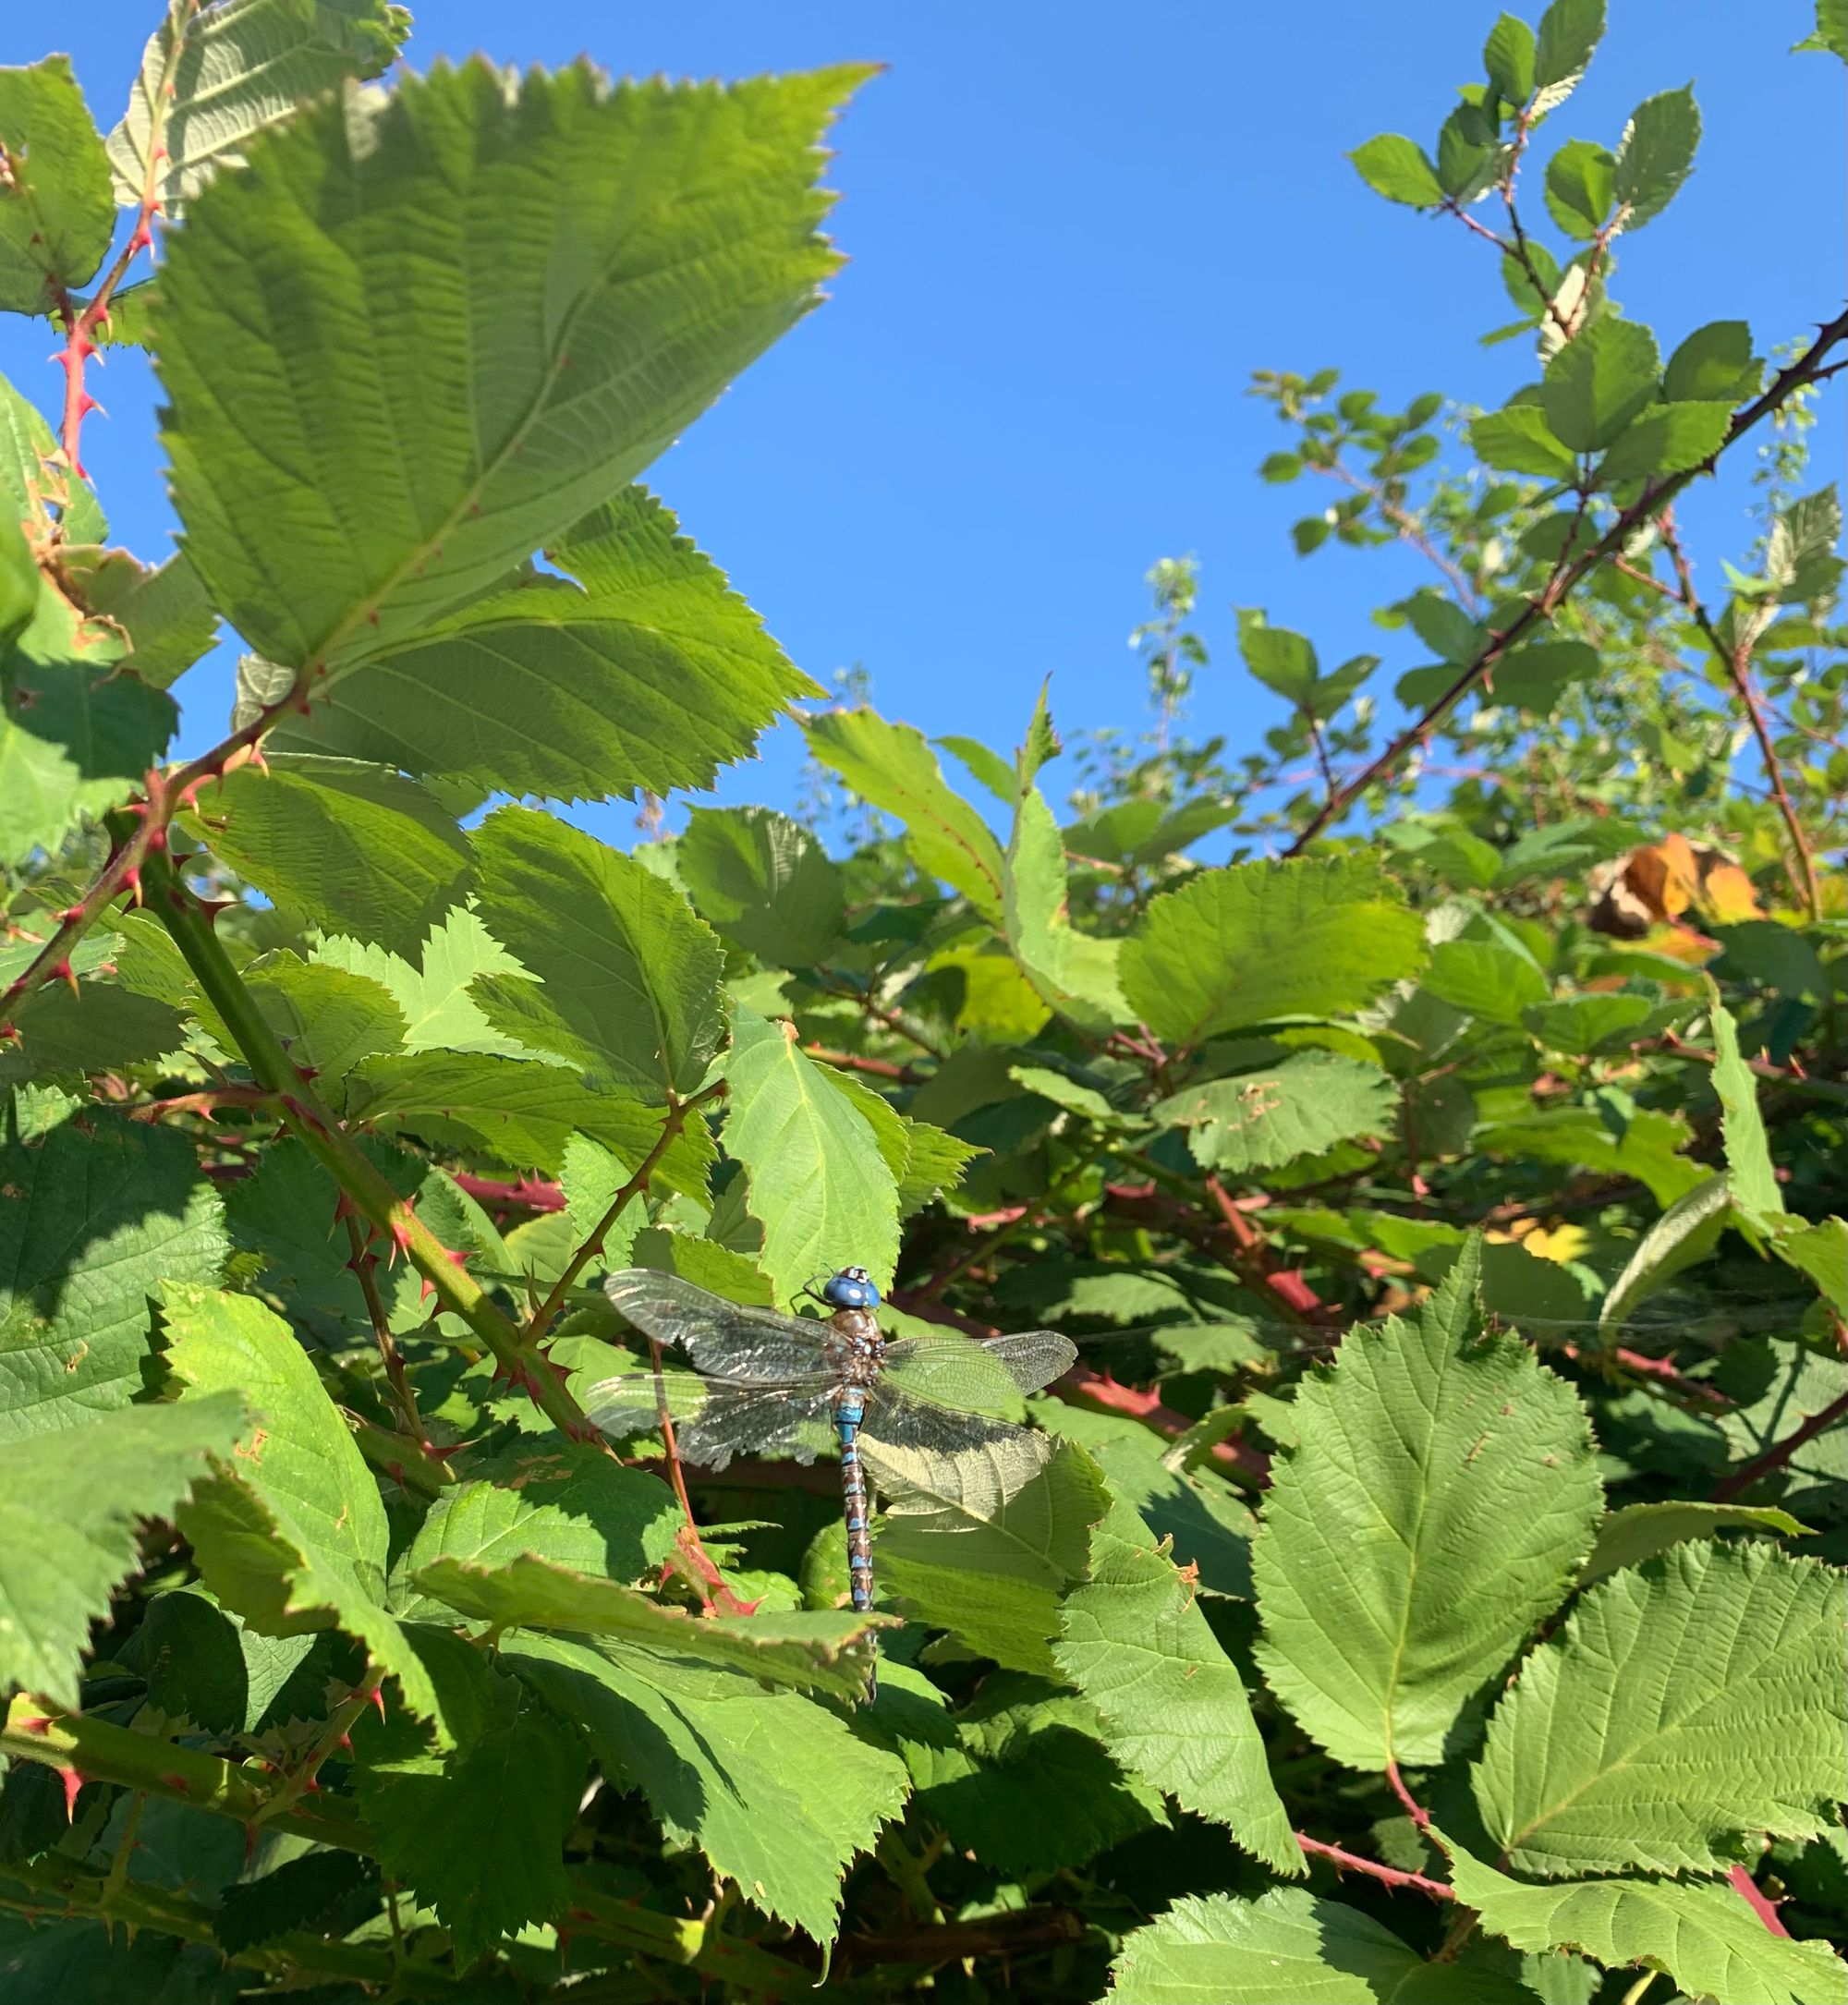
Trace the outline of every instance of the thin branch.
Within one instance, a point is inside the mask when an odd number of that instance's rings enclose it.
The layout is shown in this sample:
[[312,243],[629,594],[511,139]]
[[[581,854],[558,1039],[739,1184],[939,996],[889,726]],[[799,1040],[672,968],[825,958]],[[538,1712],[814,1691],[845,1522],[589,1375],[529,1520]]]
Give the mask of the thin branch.
[[1724,1502],[1746,1490],[1766,1475],[1787,1464],[1798,1450],[1848,1415],[1848,1392],[1844,1392],[1811,1416],[1789,1435],[1722,1479],[1709,1493],[1711,1501]]
[[682,1509],[684,1524],[675,1539],[705,1592],[708,1610],[716,1603],[727,1614],[750,1614],[757,1604],[744,1604],[732,1593],[717,1565],[704,1549],[699,1523],[688,1494],[673,1419],[668,1407],[662,1368],[662,1344],[650,1336],[650,1350],[657,1388],[657,1412],[665,1448],[665,1463],[672,1487]]
[[567,1201],[562,1186],[552,1180],[524,1176],[513,1181],[489,1179],[460,1171],[450,1173],[456,1185],[488,1208],[549,1213],[565,1210]]
[[816,969],[808,978],[825,992],[854,1002],[867,1017],[914,1045],[928,1056],[941,1063],[944,1054],[924,1035],[905,1020],[901,1013],[878,1002],[869,990],[862,990]]
[[914,1083],[921,1076],[914,1067],[886,1060],[835,1051],[815,1042],[802,1047],[808,1054],[821,1062],[836,1067],[890,1080],[896,1083]]
[[375,1342],[403,1427],[410,1440],[420,1449],[428,1446],[426,1434],[402,1357],[390,1327],[389,1317],[376,1285],[377,1256],[371,1251],[371,1231],[361,1232],[359,1221],[348,1208],[344,1216],[351,1252],[347,1265],[357,1277],[374,1333]]
[[674,1100],[668,1107],[662,1132],[638,1169],[618,1192],[590,1234],[575,1249],[550,1294],[527,1323],[520,1341],[529,1347],[541,1342],[587,1263],[602,1250],[606,1239],[631,1200],[646,1190],[659,1163],[682,1131],[690,1113],[725,1089],[722,1080],[684,1100]]
[[1430,562],[1448,581],[1467,608],[1475,606],[1478,596],[1460,566],[1440,551],[1414,516],[1392,500],[1382,487],[1361,480],[1338,461],[1324,466],[1310,462],[1313,469],[1368,497],[1394,529],[1397,536]]
[[[1050,1390],[1059,1398],[1072,1404],[1127,1414],[1173,1440],[1188,1431],[1197,1423],[1163,1404],[1159,1393],[1120,1384],[1112,1378],[1082,1363],[1073,1366]],[[1237,1440],[1227,1440],[1213,1443],[1210,1454],[1260,1488],[1268,1484],[1270,1471],[1270,1456]]]
[[1430,1824],[1430,1813],[1417,1803],[1411,1793],[1404,1780],[1395,1759],[1389,1755],[1386,1765],[1386,1775],[1391,1787],[1415,1825],[1420,1832],[1428,1830]]
[[1662,510],[1658,525],[1675,568],[1681,601],[1728,675],[1745,711],[1759,749],[1762,763],[1798,862],[1798,869],[1789,870],[1793,885],[1805,899],[1812,923],[1821,919],[1821,900],[1813,850],[1789,791],[1751,671],[1752,641],[1741,638],[1729,648],[1695,589],[1690,565],[1676,529],[1672,508]]
[[1735,1863],[1729,1870],[1729,1880],[1733,1888],[1755,1912],[1769,1932],[1775,1936],[1789,1938],[1789,1931],[1779,1915],[1776,1904],[1758,1887],[1748,1868],[1742,1863]]
[[1337,1869],[1361,1872],[1394,1890],[1415,1890],[1440,1901],[1454,1901],[1456,1897],[1453,1887],[1420,1874],[1392,1868],[1297,1831],[1295,1835],[1299,1845],[1310,1854],[1329,1860]]
[[[152,223],[160,209],[159,185],[161,164],[166,157],[164,128],[171,103],[173,80],[184,44],[186,30],[200,0],[188,0],[181,18],[170,14],[161,31],[166,38],[160,81],[146,97],[151,122],[147,139],[147,161],[134,226],[123,248],[89,300],[79,308],[61,279],[53,279],[57,316],[66,330],[65,346],[55,358],[67,371],[60,432],[60,452],[70,476],[80,481],[88,479],[80,458],[81,425],[87,414],[101,407],[86,387],[85,364],[98,351],[94,337],[109,318],[109,306],[116,290],[140,253],[153,247]],[[56,533],[63,538],[68,510]]]
[[1800,358],[1780,372],[1765,392],[1734,416],[1720,446],[1699,464],[1648,484],[1640,499],[1620,514],[1605,535],[1579,556],[1556,567],[1542,592],[1532,598],[1505,629],[1492,634],[1484,647],[1432,704],[1319,809],[1283,854],[1299,855],[1373,785],[1388,775],[1512,650],[1551,618],[1577,585],[1605,558],[1622,551],[1638,527],[1657,515],[1698,475],[1711,471],[1723,453],[1800,388],[1819,378],[1823,358],[1848,334],[1848,311],[1823,325],[1817,339]]

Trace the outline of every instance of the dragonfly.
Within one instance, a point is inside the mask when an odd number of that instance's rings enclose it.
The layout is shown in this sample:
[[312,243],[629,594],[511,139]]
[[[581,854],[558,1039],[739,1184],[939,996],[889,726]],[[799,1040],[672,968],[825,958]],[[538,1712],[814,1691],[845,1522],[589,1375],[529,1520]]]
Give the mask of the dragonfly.
[[808,1463],[833,1445],[838,1448],[852,1607],[861,1612],[873,1607],[873,1572],[861,1434],[872,1443],[951,1453],[1016,1433],[1022,1395],[1040,1390],[1072,1367],[1076,1349],[1062,1332],[1039,1330],[979,1341],[946,1332],[888,1339],[879,1327],[880,1291],[863,1266],[846,1266],[809,1291],[826,1317],[796,1316],[723,1299],[675,1275],[650,1270],[624,1270],[606,1278],[604,1291],[623,1319],[652,1340],[684,1352],[694,1372],[622,1371],[591,1387],[584,1398],[588,1416],[602,1431],[618,1437],[648,1430],[667,1415],[684,1461],[716,1470],[744,1452],[783,1452]]

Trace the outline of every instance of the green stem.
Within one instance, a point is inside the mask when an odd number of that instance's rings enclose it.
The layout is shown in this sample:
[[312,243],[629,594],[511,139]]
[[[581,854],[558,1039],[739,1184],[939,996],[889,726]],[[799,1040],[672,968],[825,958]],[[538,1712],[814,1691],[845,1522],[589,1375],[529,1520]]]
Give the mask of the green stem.
[[432,1501],[458,1480],[448,1464],[403,1436],[382,1428],[348,1408],[343,1408],[344,1416],[359,1452],[371,1465],[405,1488]]
[[358,1212],[398,1247],[424,1278],[443,1308],[461,1318],[494,1355],[504,1372],[524,1385],[541,1410],[567,1436],[585,1439],[591,1432],[581,1409],[557,1376],[542,1364],[536,1373],[519,1331],[477,1281],[450,1258],[450,1253],[320,1103],[268,1025],[214,933],[211,917],[185,885],[164,852],[150,855],[143,874],[149,909],[160,919],[228,1030],[259,1084],[278,1096],[286,1123],[328,1172]]
[[[267,1812],[272,1824],[368,1857],[376,1853],[377,1837],[346,1799],[322,1792],[281,1807],[276,1788],[253,1782],[248,1770],[217,1756],[79,1715],[43,1711],[27,1696],[15,1697],[0,1730],[0,1756],[75,1770],[87,1780],[105,1780],[253,1826]],[[713,1934],[700,1924],[634,1907],[574,1879],[567,1926],[639,1956],[697,1971],[705,1976],[776,1998],[805,1999],[813,1994],[814,1972],[739,1938]],[[303,1936],[267,1946],[308,1961],[311,1949],[344,1952],[345,1946]],[[145,1926],[184,1935],[185,1931],[150,1914]],[[0,1879],[26,1877],[21,1866],[0,1866]],[[129,1882],[130,1890],[149,1892],[140,1882]],[[391,1976],[388,1957],[382,1975]]]
[[[113,1882],[91,1867],[52,1852],[31,1861],[14,1861],[0,1868],[0,1904],[33,1917],[89,1918],[108,1926],[119,1922],[130,1932],[146,1929],[209,1948],[233,1964],[285,1978],[303,1970],[370,1984],[397,1980],[413,1994],[448,1992],[458,1980],[451,1974],[425,1962],[395,1966],[388,1951],[295,1930],[243,1951],[227,1954],[219,1944],[214,1928],[214,1910],[182,1894],[142,1881]],[[39,1898],[19,1899],[6,1888],[8,1880]]]
[[[46,1711],[24,1695],[14,1699],[0,1729],[0,1756],[37,1762],[91,1780],[101,1780],[251,1825],[272,1809],[275,1792],[241,1768],[217,1756],[78,1714]],[[371,1842],[367,1829],[344,1800],[323,1794],[296,1802],[272,1819],[303,1836],[348,1849],[367,1850]]]

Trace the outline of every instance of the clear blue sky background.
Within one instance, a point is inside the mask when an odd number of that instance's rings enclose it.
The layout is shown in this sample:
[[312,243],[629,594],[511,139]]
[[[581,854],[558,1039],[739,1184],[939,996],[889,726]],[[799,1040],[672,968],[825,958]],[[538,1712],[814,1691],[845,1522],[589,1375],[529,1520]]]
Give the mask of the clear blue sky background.
[[[1194,725],[1250,745],[1278,711],[1234,664],[1231,605],[1254,602],[1314,636],[1327,662],[1369,647],[1406,667],[1417,644],[1372,628],[1370,608],[1418,579],[1410,557],[1331,549],[1299,562],[1285,534],[1312,492],[1261,485],[1252,468],[1283,440],[1269,410],[1243,395],[1252,369],[1338,367],[1395,405],[1428,388],[1491,405],[1536,372],[1526,343],[1481,349],[1476,336],[1510,317],[1490,251],[1450,220],[1426,220],[1368,194],[1343,154],[1381,128],[1431,140],[1457,85],[1477,79],[1495,0],[1326,0],[1319,6],[1234,0],[867,7],[803,0],[677,0],[671,7],[604,7],[578,0],[425,0],[410,53],[554,64],[586,51],[613,71],[730,76],[867,56],[890,63],[836,128],[834,234],[851,259],[830,301],[750,371],[650,477],[812,675],[864,662],[881,708],[934,733],[969,732],[1011,747],[1044,674],[1063,728],[1140,724],[1142,687],[1125,636],[1143,612],[1142,573],[1158,554],[1194,552],[1203,566],[1201,627],[1217,661],[1198,687]],[[1670,346],[1706,320],[1746,314],[1762,350],[1837,310],[1844,287],[1843,67],[1831,57],[1785,53],[1814,23],[1806,0],[1611,0],[1611,26],[1584,86],[1547,128],[1541,151],[1578,134],[1612,145],[1638,99],[1694,79],[1707,129],[1694,178],[1666,215],[1621,245],[1615,294]],[[86,428],[85,450],[119,541],[152,559],[172,529],[152,419],[156,390],[140,357],[120,353],[96,386],[113,415]],[[31,61],[55,34],[105,128],[118,115],[158,0],[84,0],[47,13],[8,8],[0,61]],[[1708,589],[1751,536],[1739,479],[1709,484],[1684,509]],[[802,746],[786,724],[722,782],[721,797],[790,803]],[[59,383],[41,328],[0,326],[0,369],[48,407]],[[228,661],[196,669],[182,685],[189,747],[213,741],[228,707]],[[1818,477],[1842,472],[1840,397],[1819,426]],[[578,817],[626,845],[634,811],[622,803]]]

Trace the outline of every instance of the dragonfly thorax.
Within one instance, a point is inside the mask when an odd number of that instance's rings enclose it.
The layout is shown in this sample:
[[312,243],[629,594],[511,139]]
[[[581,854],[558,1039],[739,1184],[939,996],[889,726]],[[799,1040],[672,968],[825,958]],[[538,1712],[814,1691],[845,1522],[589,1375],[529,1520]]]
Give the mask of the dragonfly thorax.
[[829,1358],[839,1371],[843,1383],[865,1386],[875,1382],[881,1367],[884,1341],[874,1314],[864,1308],[846,1308],[837,1310],[830,1319]]

